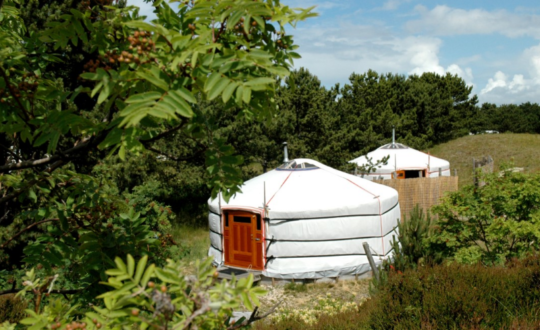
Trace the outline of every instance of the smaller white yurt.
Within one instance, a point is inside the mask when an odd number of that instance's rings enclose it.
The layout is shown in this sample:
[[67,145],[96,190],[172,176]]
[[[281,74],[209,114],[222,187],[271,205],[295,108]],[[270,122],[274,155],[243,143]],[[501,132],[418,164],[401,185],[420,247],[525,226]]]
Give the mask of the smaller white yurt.
[[[349,163],[354,163],[360,166],[368,166],[368,157],[373,165],[374,164],[385,157],[389,156],[387,163],[375,168],[375,172],[367,173],[358,172],[357,175],[369,180],[381,179],[393,179],[391,178],[404,179],[426,177],[451,176],[450,165],[448,161],[441,159],[411,148],[403,144],[392,142],[392,143],[384,145],[364,156],[359,157],[350,161]],[[395,136],[393,132],[393,142]]]
[[400,216],[397,190],[333,169],[311,159],[294,159],[273,170],[245,182],[241,192],[226,202],[220,197],[209,200],[209,223],[211,243],[209,254],[219,266],[261,271],[263,276],[286,279],[312,279],[346,275],[363,274],[371,269],[362,243],[368,243],[376,260],[380,261],[391,255],[392,236],[397,236],[397,226]]

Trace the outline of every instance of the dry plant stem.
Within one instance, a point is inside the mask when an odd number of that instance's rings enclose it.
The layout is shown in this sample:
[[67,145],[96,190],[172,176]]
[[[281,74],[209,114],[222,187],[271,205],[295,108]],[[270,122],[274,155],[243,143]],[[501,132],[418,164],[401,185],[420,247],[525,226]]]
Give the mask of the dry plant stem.
[[281,305],[282,301],[280,301],[272,307],[269,311],[264,314],[260,316],[256,315],[258,314],[258,307],[255,307],[249,319],[244,321],[239,324],[235,324],[231,326],[228,327],[227,330],[231,330],[238,329],[245,327],[257,321],[265,318],[271,314]]

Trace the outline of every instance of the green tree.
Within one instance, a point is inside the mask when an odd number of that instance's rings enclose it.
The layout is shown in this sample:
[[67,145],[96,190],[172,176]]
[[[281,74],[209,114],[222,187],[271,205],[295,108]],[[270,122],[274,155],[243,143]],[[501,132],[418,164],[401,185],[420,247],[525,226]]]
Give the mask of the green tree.
[[[202,153],[201,165],[205,167],[207,183],[214,197],[220,190],[226,197],[239,191],[242,175],[239,166],[243,160],[227,142],[213,131],[214,111],[204,105],[214,101],[224,109],[239,108],[237,118],[266,120],[275,112],[274,90],[277,78],[288,76],[292,60],[298,57],[292,36],[284,34],[285,26],[314,15],[310,9],[292,9],[275,0],[269,1],[228,0],[172,2],[154,1],[156,20],[147,23],[138,14],[138,8],[107,0],[71,2],[35,27],[28,27],[19,9],[30,3],[17,0],[5,0],[0,7],[0,132],[4,154],[0,165],[1,205],[3,209],[0,225],[0,256],[3,267],[1,284],[19,291],[21,270],[9,273],[6,266],[23,267],[40,262],[37,268],[44,276],[62,275],[55,293],[78,293],[91,300],[99,290],[98,281],[106,279],[105,270],[114,265],[112,257],[129,253],[137,257],[148,254],[158,262],[162,259],[154,230],[159,230],[164,210],[152,211],[144,204],[146,215],[128,200],[123,201],[102,160],[108,155],[116,155],[121,160],[145,154],[145,150],[155,151],[165,157],[182,157]],[[184,146],[171,155],[160,147],[162,139],[177,135]],[[82,60],[84,64],[71,66],[68,72],[61,69],[67,64]],[[48,285],[42,285],[35,293],[40,300]],[[23,262],[13,257],[23,255]]]

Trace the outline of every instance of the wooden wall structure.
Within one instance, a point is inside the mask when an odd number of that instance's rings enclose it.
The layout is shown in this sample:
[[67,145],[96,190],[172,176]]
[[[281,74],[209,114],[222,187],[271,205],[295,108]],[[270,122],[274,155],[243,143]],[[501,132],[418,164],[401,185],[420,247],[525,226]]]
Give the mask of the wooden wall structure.
[[448,192],[453,192],[458,190],[458,176],[442,176],[444,177],[426,178],[402,179],[380,180],[374,180],[374,182],[388,186],[397,190],[399,195],[399,200],[401,212],[401,217],[402,221],[405,214],[408,218],[410,213],[417,203],[426,212],[430,210],[432,206],[439,204],[440,199]]

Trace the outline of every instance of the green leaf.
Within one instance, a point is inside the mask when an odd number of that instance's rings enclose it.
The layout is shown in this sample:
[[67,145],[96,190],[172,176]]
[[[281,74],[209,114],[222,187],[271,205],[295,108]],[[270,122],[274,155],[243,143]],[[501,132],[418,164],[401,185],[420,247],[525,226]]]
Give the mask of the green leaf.
[[130,96],[125,102],[129,104],[134,103],[147,102],[154,101],[161,97],[162,95],[163,94],[155,91],[150,91],[152,92],[147,92],[135,94]]
[[173,90],[168,93],[168,97],[169,96],[171,101],[174,102],[175,106],[176,106],[175,111],[180,115],[187,118],[191,118],[193,116],[193,112],[191,106],[183,99],[182,94],[175,90]]
[[274,79],[267,77],[262,77],[258,78],[252,79],[244,83],[244,86],[248,86],[265,85],[271,84],[275,82],[275,79]]
[[242,302],[247,309],[249,310],[253,310],[253,305],[246,292],[242,292],[240,295],[242,300]]
[[135,262],[133,257],[129,254],[127,256],[127,274],[131,277],[133,277],[135,266]]
[[145,70],[146,71],[138,71],[136,74],[150,83],[168,92],[169,86],[165,81],[160,78],[155,76],[151,73],[149,71]]
[[164,282],[169,283],[177,284],[179,283],[178,279],[176,275],[170,273],[169,271],[158,268],[156,268],[155,271],[155,273],[160,280]]
[[37,196],[33,189],[29,189],[28,194],[28,196],[34,203],[37,202]]
[[251,92],[252,92],[251,88],[247,87],[244,87],[243,92],[243,98],[242,96],[243,101],[247,104],[249,104],[251,100]]
[[140,285],[146,286],[149,280],[154,274],[155,268],[155,264],[151,264],[146,270],[143,275],[140,283],[142,284]]
[[207,80],[205,84],[204,91],[207,92],[214,87],[214,86],[218,81],[221,77],[221,74],[217,72],[213,72]]
[[148,255],[144,255],[139,261],[137,265],[136,271],[134,279],[134,282],[138,284],[141,279],[141,278],[146,267],[147,262],[148,258]]
[[221,94],[226,87],[230,84],[230,80],[227,78],[222,78],[211,88],[208,94],[208,99],[211,100],[215,99],[215,98]]
[[185,100],[188,102],[189,102],[196,104],[197,102],[197,100],[193,94],[186,89],[182,87],[176,89],[173,91],[180,96]]
[[122,138],[123,132],[123,130],[117,127],[116,127],[110,131],[104,141],[98,145],[99,150],[100,149],[105,149],[109,147],[120,143]]
[[232,82],[225,88],[222,95],[222,99],[224,103],[227,103],[231,97],[235,90],[238,86],[239,84],[236,82]]
[[236,103],[239,105],[241,105],[242,100],[243,96],[243,92],[244,88],[241,84],[236,90]]
[[119,269],[127,273],[127,270],[126,265],[122,259],[118,257],[116,257],[115,259],[114,257],[114,262],[118,268]]

